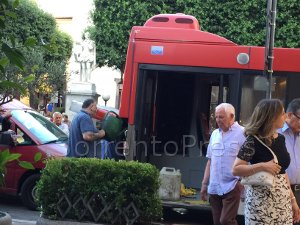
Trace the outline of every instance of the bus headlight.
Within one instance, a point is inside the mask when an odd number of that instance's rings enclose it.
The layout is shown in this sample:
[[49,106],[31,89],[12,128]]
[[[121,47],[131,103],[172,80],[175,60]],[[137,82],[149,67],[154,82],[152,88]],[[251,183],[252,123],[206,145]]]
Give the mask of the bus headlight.
[[242,65],[248,64],[249,62],[250,57],[249,56],[247,53],[239,53],[237,56],[237,62]]

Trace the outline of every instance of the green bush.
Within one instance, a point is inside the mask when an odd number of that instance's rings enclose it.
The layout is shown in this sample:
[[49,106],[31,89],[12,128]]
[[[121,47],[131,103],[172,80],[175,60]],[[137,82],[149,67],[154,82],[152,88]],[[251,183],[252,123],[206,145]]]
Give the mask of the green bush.
[[91,221],[114,224],[128,224],[128,221],[142,222],[146,224],[161,218],[162,214],[162,207],[161,202],[158,196],[159,180],[158,182],[159,172],[153,165],[144,163],[108,160],[101,160],[93,158],[64,158],[62,159],[54,159],[48,161],[37,187],[37,201],[45,218],[54,219],[58,219],[62,218],[66,219]]

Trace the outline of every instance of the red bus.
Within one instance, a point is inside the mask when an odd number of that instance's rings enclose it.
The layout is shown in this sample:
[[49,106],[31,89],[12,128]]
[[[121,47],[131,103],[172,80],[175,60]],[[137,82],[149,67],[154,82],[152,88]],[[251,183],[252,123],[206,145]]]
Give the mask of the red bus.
[[[216,127],[214,116],[214,108],[221,102],[229,102],[236,108],[236,118],[242,125],[246,122],[258,101],[267,96],[269,82],[264,75],[264,47],[238,45],[229,40],[212,33],[201,31],[198,21],[192,16],[181,14],[162,14],[151,17],[143,26],[134,26],[131,32],[127,54],[120,108],[120,116],[128,121],[127,143],[129,148],[127,152],[127,158],[150,163],[156,165],[158,169],[165,167],[173,167],[180,170],[182,175],[182,181],[187,187],[200,188],[206,162],[205,151],[210,134]],[[273,98],[281,99],[286,106],[293,98],[300,97],[300,49],[274,48],[273,77],[271,81]]]

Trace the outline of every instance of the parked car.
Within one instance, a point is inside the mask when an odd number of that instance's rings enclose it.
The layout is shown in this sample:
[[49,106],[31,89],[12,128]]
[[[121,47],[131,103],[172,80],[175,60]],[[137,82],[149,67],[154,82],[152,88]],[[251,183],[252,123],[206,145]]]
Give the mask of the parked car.
[[[32,163],[34,167],[33,170],[20,167],[17,160],[7,164],[7,169],[3,186],[0,189],[0,193],[15,195],[20,195],[23,204],[30,209],[36,209],[36,205],[34,201],[36,183],[40,177],[40,172],[45,166],[44,159],[52,157],[64,157],[67,153],[67,135],[54,124],[42,115],[28,107],[24,107],[18,101],[14,100],[13,102],[1,106],[2,109],[11,111],[11,115],[5,123],[9,123],[9,131],[2,130],[0,133],[0,151],[7,149],[9,149],[10,153],[17,153],[21,154],[20,161],[24,161]],[[35,163],[34,158],[37,153],[41,153],[43,159],[36,162]],[[9,139],[8,133],[14,133]],[[1,128],[4,128],[3,123]]]

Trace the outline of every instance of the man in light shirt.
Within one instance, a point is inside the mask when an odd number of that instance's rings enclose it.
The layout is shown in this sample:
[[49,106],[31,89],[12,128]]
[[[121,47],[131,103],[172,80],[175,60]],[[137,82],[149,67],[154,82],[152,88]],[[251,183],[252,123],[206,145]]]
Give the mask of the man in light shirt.
[[216,107],[215,114],[216,122],[219,128],[213,131],[209,144],[206,157],[208,158],[201,187],[201,196],[202,200],[207,200],[209,195],[209,200],[212,210],[214,225],[237,225],[236,217],[237,215],[240,199],[241,190],[243,188],[239,181],[239,177],[233,176],[232,173],[232,168],[236,157],[240,148],[245,141],[244,128],[235,121],[235,109],[231,104],[223,103]]
[[283,127],[279,129],[279,133],[283,134],[285,137],[285,141],[287,149],[290,155],[291,161],[287,171],[291,185],[291,188],[296,198],[298,205],[300,204],[300,134],[299,136],[300,128],[300,98],[296,98],[290,102],[287,108],[286,113],[286,121]]
[[69,135],[69,128],[67,124],[63,123],[62,122],[62,114],[59,112],[54,112],[53,115],[53,123],[55,123],[65,134]]

